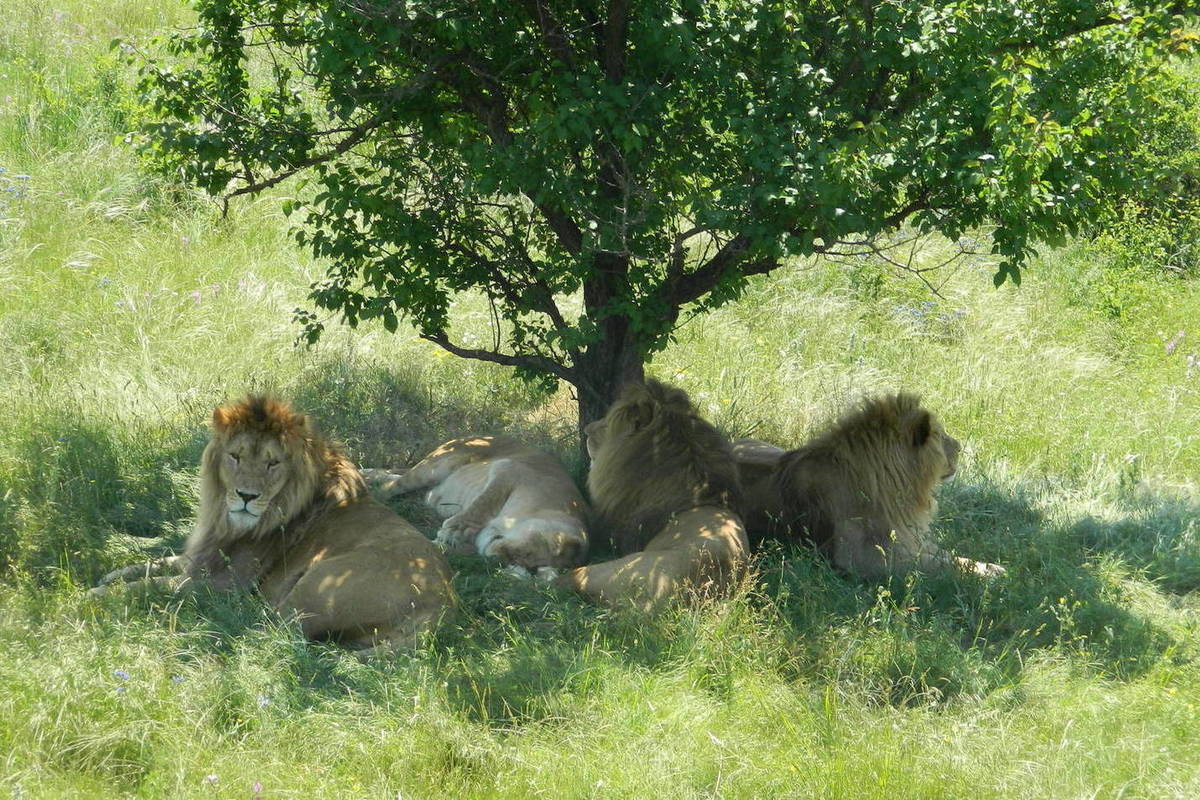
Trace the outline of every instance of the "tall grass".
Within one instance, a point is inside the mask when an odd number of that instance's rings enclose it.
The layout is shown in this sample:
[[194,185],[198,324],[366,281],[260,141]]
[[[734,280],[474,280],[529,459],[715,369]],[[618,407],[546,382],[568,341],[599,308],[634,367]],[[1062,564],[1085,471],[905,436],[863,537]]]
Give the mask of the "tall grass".
[[[540,398],[497,367],[451,359],[409,334],[337,328],[314,350],[296,348],[292,311],[322,268],[292,246],[275,197],[236,206],[230,216],[143,173],[120,141],[131,103],[129,76],[111,57],[106,42],[187,21],[173,3],[67,2],[7,4],[0,11],[0,454],[0,788],[15,797],[961,797],[1194,797],[1200,794],[1200,622],[1200,486],[1200,281],[1163,273],[1132,220],[1118,221],[1109,235],[1045,255],[1018,289],[991,290],[987,260],[964,262],[935,295],[872,261],[804,263],[756,282],[742,300],[687,326],[650,371],[682,385],[727,432],[796,444],[861,393],[902,388],[921,393],[966,447],[959,476],[943,488],[937,535],[953,550],[1007,565],[1010,574],[990,584],[964,578],[918,577],[878,585],[847,580],[810,552],[780,547],[763,555],[742,592],[730,602],[653,619],[608,612],[504,576],[469,556],[453,560],[465,613],[420,650],[361,663],[341,650],[304,642],[296,626],[246,597],[82,597],[102,570],[180,544],[194,510],[196,466],[212,404],[254,388],[291,396],[367,464],[409,464],[442,438],[472,430],[512,430],[573,458],[570,397]],[[487,335],[486,315],[466,297],[453,318],[465,334]],[[398,508],[429,530],[431,519],[410,500]]]

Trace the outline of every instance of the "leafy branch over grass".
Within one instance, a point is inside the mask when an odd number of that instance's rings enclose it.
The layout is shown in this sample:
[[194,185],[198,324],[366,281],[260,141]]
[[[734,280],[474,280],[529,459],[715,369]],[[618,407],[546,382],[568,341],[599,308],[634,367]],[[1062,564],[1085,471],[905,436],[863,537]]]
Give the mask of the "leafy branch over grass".
[[[143,141],[159,165],[225,199],[258,192],[300,175],[316,187],[285,207],[301,214],[295,237],[330,266],[310,299],[352,323],[377,318],[391,331],[405,318],[427,339],[457,355],[514,366],[525,376],[570,383],[578,390],[581,425],[601,414],[622,381],[641,376],[643,361],[667,345],[679,323],[738,297],[750,277],[775,271],[790,258],[872,245],[901,227],[956,237],[981,225],[993,226],[998,283],[1014,280],[1038,241],[1058,241],[1108,206],[1112,194],[1153,172],[1129,154],[1164,106],[1155,94],[1165,59],[1193,44],[1179,29],[1192,4],[1002,3],[869,2],[798,8],[782,2],[648,4],[548,2],[392,2],[388,0],[196,0],[199,26],[168,37],[164,56],[143,57],[141,87],[152,116]],[[470,289],[488,295],[497,325],[491,348],[465,347],[453,338],[447,309],[454,296]],[[322,331],[316,314],[300,313],[311,341]]]

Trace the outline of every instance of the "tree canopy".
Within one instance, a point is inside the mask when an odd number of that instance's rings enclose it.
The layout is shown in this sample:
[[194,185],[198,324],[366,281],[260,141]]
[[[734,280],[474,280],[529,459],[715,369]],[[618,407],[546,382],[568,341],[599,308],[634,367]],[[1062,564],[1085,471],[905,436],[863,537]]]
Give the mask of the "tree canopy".
[[[528,376],[567,380],[579,390],[582,423],[602,412],[623,379],[640,376],[644,360],[667,344],[678,323],[737,297],[750,277],[777,269],[791,258],[855,247],[902,226],[954,236],[988,225],[999,264],[996,281],[1015,280],[1037,243],[1058,241],[1100,212],[1114,192],[1144,177],[1149,167],[1130,156],[1165,107],[1154,90],[1167,57],[1190,49],[1193,37],[1183,32],[1193,4],[1070,0],[864,0],[854,3],[697,0],[667,3],[453,0],[194,0],[199,22],[138,57],[149,118],[143,141],[159,166],[224,198],[258,192],[298,175],[309,183],[285,209],[297,221],[296,238],[329,266],[310,299],[353,323],[378,319],[391,331],[405,318],[426,338],[457,354],[512,365]],[[485,292],[504,332],[486,349],[456,341],[447,310],[456,293]],[[310,340],[321,333],[317,315],[302,312]]]

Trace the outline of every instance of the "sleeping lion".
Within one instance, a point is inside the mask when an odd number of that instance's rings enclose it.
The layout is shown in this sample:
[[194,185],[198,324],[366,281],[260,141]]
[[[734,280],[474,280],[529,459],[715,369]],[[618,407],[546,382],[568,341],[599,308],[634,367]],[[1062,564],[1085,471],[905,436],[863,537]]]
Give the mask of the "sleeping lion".
[[254,396],[214,409],[211,438],[201,458],[199,517],[181,555],[120,569],[105,576],[93,594],[104,594],[114,580],[138,579],[174,590],[205,585],[217,590],[256,591],[281,613],[297,616],[304,635],[313,639],[332,639],[357,648],[387,643],[408,646],[433,627],[455,604],[449,567],[443,554],[409,523],[371,497],[357,469],[337,446],[321,436],[311,419],[270,398]]
[[364,470],[365,477],[387,497],[427,488],[426,503],[444,519],[435,539],[447,551],[473,553],[496,558],[513,570],[523,574],[545,569],[574,567],[584,562],[588,544],[585,522],[588,512],[580,491],[556,457],[511,438],[495,436],[474,436],[446,441],[407,472],[393,473],[378,469]]
[[616,559],[575,569],[559,577],[555,583],[605,605],[654,611],[681,600],[726,591],[743,573],[750,546],[737,511],[738,479],[728,440],[695,412],[685,392],[654,380],[627,385],[604,417],[585,428],[592,464],[587,483],[598,519],[623,555]]
[[939,483],[955,473],[960,445],[914,396],[903,393],[868,399],[826,432],[791,452],[751,438],[734,442],[734,453],[744,491],[744,511],[753,542],[768,538],[810,540],[843,571],[870,579],[916,570],[931,571],[953,568],[988,577],[1005,572],[999,565],[953,556],[939,549],[928,529],[938,507],[934,494]]

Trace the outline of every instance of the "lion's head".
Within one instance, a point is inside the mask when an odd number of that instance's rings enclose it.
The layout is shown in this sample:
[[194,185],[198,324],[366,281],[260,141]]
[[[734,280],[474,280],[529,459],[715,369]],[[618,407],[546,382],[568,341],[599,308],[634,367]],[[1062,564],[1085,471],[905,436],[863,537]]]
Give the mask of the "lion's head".
[[285,526],[318,500],[345,500],[366,490],[357,472],[337,447],[324,439],[308,417],[271,398],[252,396],[215,409],[212,419],[212,437],[202,459],[200,478],[201,489],[200,528],[210,530],[221,539],[261,535]]
[[621,552],[634,552],[661,529],[670,515],[701,506],[734,507],[738,500],[738,479],[728,440],[695,412],[686,392],[650,379],[625,386],[604,417],[586,427],[587,446],[592,463],[587,482],[598,518],[609,531],[618,531],[616,545]]
[[785,454],[776,473],[776,487],[793,514],[819,545],[827,541],[839,516],[868,514],[886,522],[887,528],[923,534],[936,510],[935,490],[938,484],[955,473],[961,445],[945,431],[937,417],[923,407],[917,397],[904,393],[865,399],[859,407],[842,417],[830,430],[798,449]]

